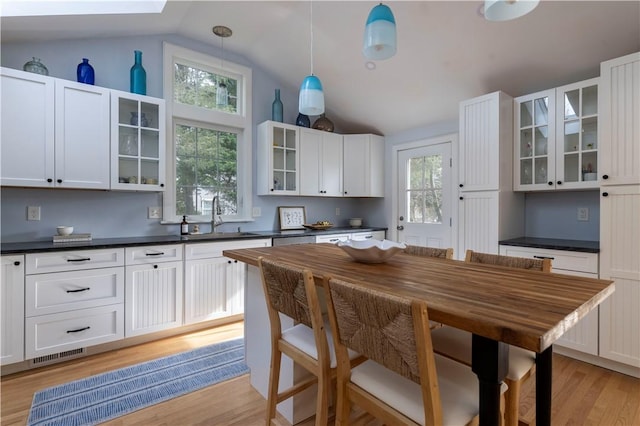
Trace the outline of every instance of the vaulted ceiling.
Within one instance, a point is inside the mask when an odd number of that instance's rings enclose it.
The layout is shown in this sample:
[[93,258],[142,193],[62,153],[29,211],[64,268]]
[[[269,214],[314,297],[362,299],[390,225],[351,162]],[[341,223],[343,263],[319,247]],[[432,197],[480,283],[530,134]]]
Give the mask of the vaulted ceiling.
[[[526,16],[508,22],[488,22],[482,16],[483,1],[387,1],[395,16],[398,30],[398,52],[392,59],[377,62],[374,70],[368,70],[361,52],[364,25],[369,12],[376,2],[366,1],[318,1],[313,2],[314,72],[323,81],[328,115],[343,129],[388,134],[455,119],[460,100],[499,90],[517,96],[597,76],[600,62],[640,50],[640,1],[558,1],[542,0],[537,8]],[[210,32],[213,25],[226,25],[233,29],[233,36],[225,41],[225,49],[241,55],[280,79],[283,86],[294,92],[310,68],[310,2],[303,1],[169,1],[161,14],[3,17],[1,23],[1,42],[19,42],[151,34],[176,34],[219,47],[219,40]]]

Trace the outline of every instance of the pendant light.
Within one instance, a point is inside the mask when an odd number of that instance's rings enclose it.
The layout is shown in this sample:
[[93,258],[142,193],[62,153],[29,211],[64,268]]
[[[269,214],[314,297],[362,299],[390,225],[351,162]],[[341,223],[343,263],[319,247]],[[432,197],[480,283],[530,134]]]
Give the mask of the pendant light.
[[[216,90],[216,105],[219,107],[226,107],[228,104],[228,90],[226,85],[223,81],[219,81],[221,77],[217,76],[216,81],[217,85]],[[225,26],[215,26],[212,30],[214,34],[221,38],[221,48],[222,52],[221,59],[221,69],[224,69],[224,39],[232,35],[232,30]]]
[[381,3],[372,9],[368,16],[366,24],[364,36],[363,53],[366,58],[372,60],[384,60],[390,58],[395,55],[397,49],[396,34],[396,25],[394,15],[389,7]]
[[311,74],[305,77],[300,87],[299,98],[299,112],[304,115],[315,116],[324,113],[325,109],[324,97],[322,85],[318,77],[313,74],[313,13],[312,2],[310,2],[310,54]]
[[493,21],[505,21],[518,18],[527,14],[537,7],[539,0],[485,0],[484,7],[484,15],[486,20]]

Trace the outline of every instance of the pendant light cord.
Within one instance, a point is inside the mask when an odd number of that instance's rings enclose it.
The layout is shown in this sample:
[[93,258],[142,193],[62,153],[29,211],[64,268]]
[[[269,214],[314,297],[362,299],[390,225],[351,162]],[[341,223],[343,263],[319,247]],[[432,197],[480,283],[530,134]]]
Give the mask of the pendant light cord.
[[310,1],[310,43],[311,41],[310,51],[311,55],[310,56],[310,61],[311,75],[313,75],[313,23],[313,3],[314,2]]

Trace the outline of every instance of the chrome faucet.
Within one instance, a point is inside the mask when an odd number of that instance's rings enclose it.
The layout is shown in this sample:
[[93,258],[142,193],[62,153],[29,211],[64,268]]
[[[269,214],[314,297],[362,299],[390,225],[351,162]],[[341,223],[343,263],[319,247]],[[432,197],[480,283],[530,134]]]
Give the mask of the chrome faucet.
[[217,195],[212,199],[212,208],[211,229],[211,233],[215,233],[218,226],[224,223],[221,217],[221,212],[219,204],[219,199]]

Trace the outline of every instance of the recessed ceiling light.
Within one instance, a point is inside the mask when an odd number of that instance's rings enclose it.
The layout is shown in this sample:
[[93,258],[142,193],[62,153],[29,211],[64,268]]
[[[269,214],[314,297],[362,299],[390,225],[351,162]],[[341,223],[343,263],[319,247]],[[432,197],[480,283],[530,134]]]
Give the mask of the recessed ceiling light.
[[371,61],[367,61],[366,63],[365,61],[365,67],[369,70],[371,71],[376,69],[376,65],[375,62]]

